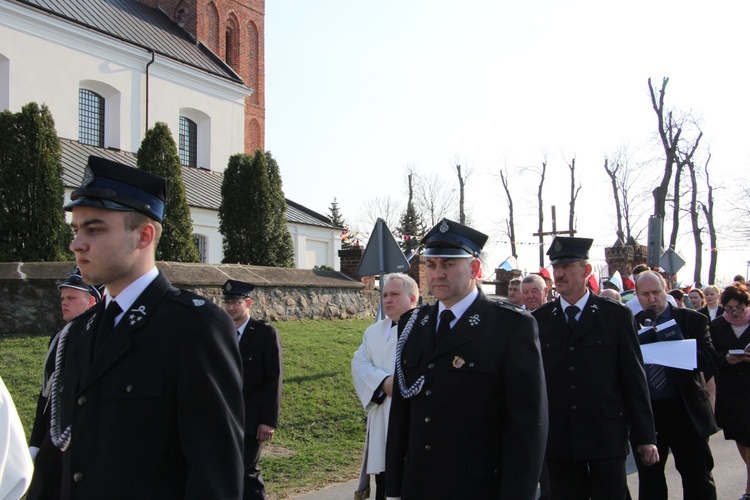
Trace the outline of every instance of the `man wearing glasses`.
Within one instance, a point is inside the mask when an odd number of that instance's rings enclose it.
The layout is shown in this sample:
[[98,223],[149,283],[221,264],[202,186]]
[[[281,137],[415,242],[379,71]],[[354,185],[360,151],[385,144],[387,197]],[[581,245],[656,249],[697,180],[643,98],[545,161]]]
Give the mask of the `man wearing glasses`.
[[251,318],[250,311],[253,302],[251,297],[255,286],[250,283],[233,280],[228,280],[222,287],[224,308],[234,322],[237,329],[238,342],[243,365],[243,390],[245,409],[244,467],[244,500],[266,499],[265,486],[258,465],[264,443],[271,440],[278,424],[283,374],[282,353],[278,332],[275,327],[268,323]]

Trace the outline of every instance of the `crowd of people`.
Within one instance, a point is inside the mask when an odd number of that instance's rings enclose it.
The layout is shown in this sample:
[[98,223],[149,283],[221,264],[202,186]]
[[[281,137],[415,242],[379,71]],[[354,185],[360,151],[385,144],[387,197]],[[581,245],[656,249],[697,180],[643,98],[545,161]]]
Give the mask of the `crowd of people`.
[[[611,287],[598,294],[589,289],[591,238],[556,237],[547,252],[553,276],[532,274],[510,282],[507,302],[487,298],[480,288],[481,253],[488,236],[470,227],[444,218],[423,237],[426,282],[434,304],[421,304],[418,283],[402,273],[382,277],[384,318],[367,329],[350,365],[355,389],[368,420],[357,499],[370,497],[370,475],[375,475],[375,499],[536,499],[614,499],[632,498],[626,482],[626,458],[632,450],[638,471],[640,500],[666,500],[669,495],[663,467],[671,454],[681,476],[684,499],[717,499],[709,437],[720,430],[735,443],[747,470],[747,487],[740,500],[750,500],[750,341],[750,295],[741,275],[723,290],[715,286],[671,291],[661,273],[639,264],[633,271],[636,294],[625,304]],[[251,318],[254,284],[230,279],[222,286],[223,309],[204,297],[173,287],[155,264],[155,249],[161,234],[166,198],[165,178],[91,156],[82,186],[74,191],[66,209],[72,212],[73,250],[78,268],[59,287],[65,327],[51,337],[31,440],[19,454],[20,422],[0,380],[0,416],[12,444],[0,454],[0,497],[17,498],[29,487],[27,498],[203,498],[262,499],[267,497],[258,462],[264,444],[272,439],[278,426],[283,374],[281,343],[275,326]],[[695,352],[676,364],[668,358],[650,359],[649,342],[668,349],[672,340],[689,340]]]
[[[556,237],[547,253],[553,270],[551,279],[536,273],[509,281],[507,299],[492,306],[477,287],[478,256],[487,236],[467,227],[445,219],[425,236],[426,280],[436,304],[413,307],[419,292],[402,274],[384,277],[385,286],[401,295],[400,308],[390,306],[388,318],[369,328],[352,362],[352,373],[360,400],[368,415],[367,438],[356,499],[369,497],[369,474],[376,475],[376,499],[468,498],[629,499],[625,463],[627,455],[633,451],[638,472],[638,499],[668,500],[669,496],[664,468],[670,454],[681,477],[684,499],[717,499],[709,437],[722,429],[727,440],[734,440],[748,471],[748,485],[740,500],[750,500],[750,406],[745,402],[750,396],[750,297],[741,275],[723,291],[714,285],[690,290],[670,289],[663,275],[643,264],[633,269],[634,295],[625,303],[615,287],[606,287],[597,294],[588,288],[590,239]],[[644,362],[643,344],[668,339],[689,340],[695,348],[691,368]],[[715,413],[712,387],[716,388]]]

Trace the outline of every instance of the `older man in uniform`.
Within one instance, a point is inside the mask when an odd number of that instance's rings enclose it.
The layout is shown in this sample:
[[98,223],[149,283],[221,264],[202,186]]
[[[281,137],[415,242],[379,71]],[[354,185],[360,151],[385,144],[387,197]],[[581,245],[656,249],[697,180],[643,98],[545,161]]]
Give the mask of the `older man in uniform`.
[[[29,449],[34,461],[34,473],[26,496],[27,500],[58,498],[62,471],[62,453],[52,442],[50,436],[50,407],[48,403],[51,386],[51,378],[54,371],[57,347],[62,330],[58,330],[51,338],[44,364],[42,390],[39,394],[35,419],[29,442]],[[57,286],[60,293],[62,317],[68,323],[101,300],[101,293],[97,288],[84,282],[77,267],[76,267],[68,279]]]
[[[81,188],[74,190],[66,209],[72,212],[73,239],[70,246],[85,282],[105,284],[106,300],[77,318],[71,325],[68,344],[60,340],[65,356],[61,389],[52,391],[52,441],[63,449],[62,498],[240,498],[242,490],[242,449],[244,415],[240,358],[234,325],[226,313],[208,299],[173,287],[155,265],[155,250],[160,236],[166,196],[166,179],[147,172],[97,157],[90,157]],[[62,404],[62,416],[56,421],[56,406]],[[55,376],[61,371],[58,363]]]
[[396,372],[386,450],[386,491],[389,498],[418,499],[452,498],[471,499],[502,498],[524,500],[535,498],[547,433],[547,407],[536,325],[531,315],[517,307],[491,301],[476,287],[481,264],[479,257],[487,236],[469,227],[444,219],[423,238],[426,275],[430,291],[439,302],[404,315],[400,321],[396,360]]
[[624,306],[598,297],[587,290],[586,281],[592,270],[587,257],[593,240],[584,238],[556,237],[548,251],[559,298],[533,311],[538,324],[548,394],[550,428],[546,459],[550,480],[551,497],[563,499],[622,499],[628,496],[625,465],[630,431],[641,461],[647,466],[657,462],[656,438],[641,354],[632,313]]
[[657,325],[674,319],[684,339],[696,339],[697,370],[689,370],[670,368],[659,365],[647,365],[649,389],[657,433],[657,445],[661,460],[652,467],[646,468],[639,465],[639,500],[666,500],[669,495],[664,470],[671,449],[676,467],[681,474],[684,499],[711,500],[718,498],[712,472],[714,462],[708,440],[717,430],[705,380],[713,376],[716,369],[716,353],[709,332],[707,317],[700,313],[669,304],[664,277],[653,271],[645,271],[636,277],[636,295],[643,310],[636,315],[636,320],[643,325],[649,317],[649,323]]
[[228,279],[223,286],[223,306],[234,322],[237,331],[239,347],[243,365],[243,390],[245,409],[244,467],[245,469],[243,495],[244,500],[266,499],[265,485],[258,464],[264,444],[272,439],[278,424],[282,387],[283,369],[281,345],[277,329],[269,323],[251,318],[250,311],[255,284]]

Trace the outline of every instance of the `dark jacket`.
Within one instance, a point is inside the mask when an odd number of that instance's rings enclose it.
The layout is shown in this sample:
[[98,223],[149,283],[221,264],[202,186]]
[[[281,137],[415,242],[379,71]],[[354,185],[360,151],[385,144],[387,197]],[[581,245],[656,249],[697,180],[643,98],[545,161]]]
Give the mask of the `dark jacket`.
[[255,320],[251,318],[246,326],[240,341],[239,346],[243,367],[243,392],[245,407],[245,425],[246,439],[255,440],[258,424],[264,424],[274,428],[278,426],[279,411],[281,398],[283,369],[281,346],[277,329],[268,323]]
[[[672,317],[680,328],[682,334],[685,339],[696,339],[697,355],[697,369],[693,370],[671,369],[676,378],[681,398],[698,434],[705,439],[718,431],[715,422],[708,392],[704,382],[714,376],[716,368],[716,352],[712,343],[708,327],[708,318],[703,314],[683,308],[671,307]],[[644,312],[640,312],[635,319],[641,324],[644,320]]]
[[750,342],[750,325],[746,328],[740,337],[736,337],[731,325],[723,317],[719,317],[710,324],[711,337],[718,356],[718,366],[716,376],[716,387],[717,391],[716,404],[716,421],[721,428],[734,432],[750,432],[750,362],[741,362],[731,366],[726,359],[727,351],[731,349],[744,349]]
[[161,272],[144,291],[117,325],[92,361],[93,348],[99,321],[103,314],[104,302],[75,320],[67,349],[62,393],[63,425],[72,424],[71,444],[64,455],[62,498],[100,498],[117,499],[158,498],[235,499],[241,497],[244,414],[241,387],[241,366],[234,325],[228,315],[209,300],[189,292],[173,288]]
[[656,444],[656,438],[646,378],[632,312],[624,305],[590,294],[574,332],[570,331],[559,299],[546,304],[533,312],[538,324],[548,390],[550,430],[546,456],[556,460],[573,461],[595,460],[627,456],[629,450],[628,437],[629,429],[637,444]]
[[[483,499],[498,498],[520,500],[535,498],[547,434],[547,403],[536,326],[531,316],[520,308],[490,301],[480,294],[436,348],[435,341],[438,305],[422,307],[404,349],[401,359],[406,384],[410,386],[423,374],[425,378],[421,391],[411,399],[404,399],[395,382],[386,449],[386,490],[388,496],[401,496],[403,500],[444,498]],[[399,324],[400,335],[411,313],[406,313]]]

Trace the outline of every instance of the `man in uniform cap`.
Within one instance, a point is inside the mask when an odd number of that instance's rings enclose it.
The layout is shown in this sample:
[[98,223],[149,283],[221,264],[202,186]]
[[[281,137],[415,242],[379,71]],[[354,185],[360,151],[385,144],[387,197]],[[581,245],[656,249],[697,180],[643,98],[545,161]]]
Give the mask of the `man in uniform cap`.
[[[51,337],[43,368],[42,389],[39,394],[35,419],[29,441],[29,449],[34,461],[34,473],[26,496],[27,500],[58,498],[62,471],[62,453],[52,442],[50,436],[50,405],[48,404],[51,387],[51,379],[55,366],[57,346],[62,330],[59,330]],[[76,267],[70,276],[57,286],[60,293],[62,314],[64,320],[68,323],[101,300],[101,294],[98,288],[83,281],[79,271]]]
[[[129,166],[91,156],[81,186],[74,191],[66,210],[71,211],[74,236],[70,246],[85,282],[105,284],[106,300],[77,318],[71,325],[59,390],[52,389],[52,441],[63,450],[62,498],[240,498],[242,481],[242,447],[244,416],[240,359],[235,330],[229,317],[209,300],[187,291],[175,289],[155,265],[155,253],[165,209],[166,179]],[[62,416],[55,422],[55,404],[62,405]]]
[[469,227],[444,219],[423,238],[426,275],[430,291],[438,302],[431,306],[424,306],[404,315],[399,324],[399,339],[396,352],[396,371],[386,449],[386,488],[388,497],[408,499],[456,498],[471,499],[503,498],[524,500],[535,498],[547,434],[547,406],[536,325],[531,315],[517,307],[488,300],[476,286],[481,264],[479,256],[488,236]]
[[268,323],[251,318],[252,295],[255,285],[237,280],[227,280],[222,288],[223,306],[233,321],[236,328],[240,353],[243,365],[243,390],[245,409],[244,468],[244,477],[243,500],[266,499],[265,485],[258,464],[264,443],[271,440],[278,424],[283,374],[282,354],[279,336],[276,328]]
[[538,324],[547,386],[550,425],[546,456],[550,480],[551,498],[580,499],[623,499],[628,495],[626,477],[626,457],[629,451],[628,432],[632,434],[639,460],[647,466],[657,462],[656,439],[647,386],[633,315],[627,307],[599,297],[587,291],[586,282],[591,270],[587,255],[594,240],[586,238],[555,237],[548,252],[558,295],[556,300],[543,305],[533,312]]

